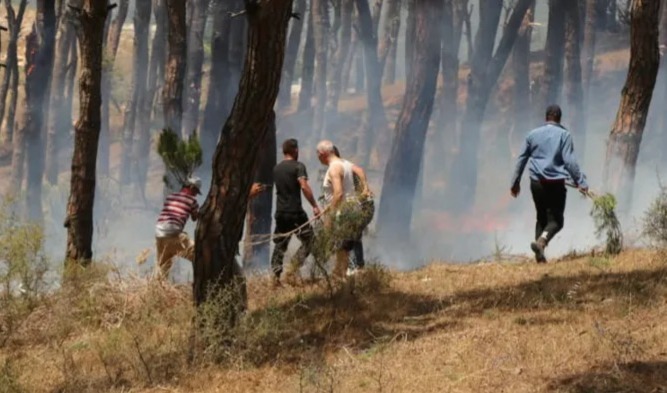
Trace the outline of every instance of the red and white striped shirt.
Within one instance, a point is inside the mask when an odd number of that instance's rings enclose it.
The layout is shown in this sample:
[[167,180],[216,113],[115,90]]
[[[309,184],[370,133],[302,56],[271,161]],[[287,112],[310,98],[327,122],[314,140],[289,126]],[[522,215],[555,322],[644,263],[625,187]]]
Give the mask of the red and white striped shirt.
[[183,190],[167,196],[162,211],[158,218],[158,224],[170,224],[178,226],[181,230],[184,228],[188,218],[198,213],[199,206],[195,197],[186,191]]

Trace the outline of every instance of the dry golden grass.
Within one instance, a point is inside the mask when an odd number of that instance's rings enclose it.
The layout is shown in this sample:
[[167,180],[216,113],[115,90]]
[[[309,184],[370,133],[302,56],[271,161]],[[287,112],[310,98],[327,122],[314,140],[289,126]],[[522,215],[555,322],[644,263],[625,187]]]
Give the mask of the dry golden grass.
[[137,279],[121,285],[119,281],[85,281],[75,290],[52,296],[0,353],[0,364],[10,359],[11,370],[5,367],[5,375],[13,375],[25,391],[252,392],[337,391],[424,392],[659,392],[667,386],[667,260],[659,252],[629,251],[616,258],[583,257],[542,266],[531,263],[498,262],[466,266],[437,264],[412,272],[387,275],[381,270],[372,270],[332,294],[321,284],[273,291],[264,277],[249,279],[250,308],[242,329],[232,334],[232,342],[222,363],[216,365],[206,362],[187,365],[188,338],[192,314],[188,288],[163,288]]

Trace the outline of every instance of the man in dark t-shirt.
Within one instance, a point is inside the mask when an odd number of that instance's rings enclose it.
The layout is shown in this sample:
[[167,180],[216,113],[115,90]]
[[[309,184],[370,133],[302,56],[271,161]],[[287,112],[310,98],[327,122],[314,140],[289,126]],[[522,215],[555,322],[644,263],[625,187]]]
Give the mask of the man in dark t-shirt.
[[284,255],[288,247],[291,236],[281,235],[297,230],[295,234],[301,242],[301,246],[294,257],[291,265],[286,273],[286,280],[292,282],[296,273],[310,253],[314,236],[312,228],[308,222],[308,217],[302,207],[301,194],[303,194],[312,207],[315,217],[321,213],[308,182],[308,177],[305,165],[298,161],[299,150],[297,139],[288,139],[283,144],[284,160],[274,167],[274,181],[277,194],[277,198],[275,218],[276,222],[274,240],[275,246],[271,262],[274,275],[274,284],[279,285],[282,272]]

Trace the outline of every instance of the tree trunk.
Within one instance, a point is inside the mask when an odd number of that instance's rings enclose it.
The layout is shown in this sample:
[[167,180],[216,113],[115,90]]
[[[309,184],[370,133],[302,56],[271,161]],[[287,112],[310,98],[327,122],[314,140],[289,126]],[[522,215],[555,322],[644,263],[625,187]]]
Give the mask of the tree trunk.
[[149,86],[148,94],[150,98],[149,107],[146,113],[150,113],[153,118],[163,117],[162,96],[165,80],[165,72],[167,57],[167,21],[166,0],[154,0],[153,5],[156,28],[151,47],[151,62],[149,66],[149,77],[147,85]]
[[359,18],[360,36],[364,49],[365,71],[367,83],[366,91],[368,107],[365,113],[359,139],[358,150],[362,155],[361,165],[365,167],[369,164],[372,150],[373,167],[379,169],[384,167],[383,157],[379,157],[383,153],[389,151],[391,144],[391,137],[386,131],[386,117],[381,92],[382,73],[377,54],[378,48],[377,35],[373,33],[371,15],[367,0],[355,0],[356,7]]
[[26,140],[27,152],[27,177],[28,181],[27,192],[28,216],[33,221],[42,222],[43,215],[42,208],[42,181],[44,170],[44,130],[45,120],[48,114],[48,101],[54,50],[55,32],[55,0],[37,0],[36,22],[34,27],[36,44],[35,52],[27,56],[34,56],[33,67],[27,70],[25,74],[31,74],[29,79],[27,75],[25,87],[28,99],[26,111],[28,115]]
[[67,241],[66,262],[87,266],[92,260],[93,218],[93,209],[95,192],[97,151],[101,124],[101,90],[104,26],[107,14],[107,5],[99,0],[85,0],[79,19],[81,24],[79,38],[81,47],[82,69],[80,84],[80,104],[79,119],[75,126],[75,140],[72,160],[70,194],[67,207],[67,216],[65,224],[68,234]]
[[[0,125],[5,117],[5,111],[8,93],[11,86],[10,107],[12,101],[16,102],[18,84],[14,84],[13,81],[18,79],[18,66],[17,45],[23,19],[27,3],[27,0],[21,0],[17,14],[15,11],[10,0],[5,0],[9,33],[9,37],[3,79],[0,88]],[[2,129],[2,135],[0,138],[0,144],[11,143],[13,135],[13,116]]]
[[315,107],[313,121],[313,133],[323,138],[325,137],[324,113],[327,95],[327,71],[329,40],[329,25],[327,0],[311,0],[313,11],[313,34],[315,49],[315,64],[314,75]]
[[[259,244],[253,244],[256,240],[258,235],[263,235],[271,233],[273,200],[273,193],[269,191],[260,194],[256,197],[249,201],[248,211],[246,223],[247,234],[244,247],[243,264],[244,268],[255,267],[260,267],[265,268],[270,266],[270,242],[266,242]],[[256,174],[254,182],[271,185],[274,183],[273,172],[277,159],[276,126],[274,121],[267,125],[269,129],[265,137],[264,142],[259,153]]]
[[307,18],[305,14],[306,8],[306,0],[297,0],[295,6],[294,12],[301,15],[301,20],[296,20],[292,21],[286,50],[284,66],[278,100],[278,108],[284,109],[290,107],[292,103],[292,95],[291,91],[294,72],[299,50],[304,23]]
[[660,2],[649,0],[635,0],[632,6],[631,29],[631,50],[629,67],[626,82],[621,94],[621,100],[614,124],[613,124],[607,146],[604,174],[606,188],[618,196],[620,211],[627,211],[631,205],[632,194],[636,164],[646,120],[652,97],[659,66],[659,32],[658,27]]
[[[133,145],[139,134],[135,135],[137,120],[137,114],[141,107],[146,90],[148,55],[148,40],[151,11],[151,0],[136,0],[135,4],[134,27],[133,62],[132,81],[132,91],[131,96],[125,107],[122,144],[122,156],[121,163],[120,180],[122,184],[127,185],[133,180],[131,174]],[[150,130],[139,130],[139,132],[150,132]]]
[[341,89],[344,93],[347,92],[350,85],[350,79],[352,72],[352,67],[355,59],[359,48],[359,39],[357,31],[359,29],[353,23],[353,27],[351,37],[351,41],[349,50],[343,66],[341,79],[342,89]]
[[[658,102],[667,103],[667,5],[661,5],[660,33],[660,45],[662,48],[661,55],[660,68],[658,78],[657,86],[659,86],[658,97],[659,97]],[[659,109],[658,119],[659,134],[664,141],[667,136],[667,112],[658,107]],[[667,167],[667,150],[661,148],[661,167],[663,168]]]
[[418,0],[407,0],[407,15],[405,37],[405,46],[404,50],[405,54],[405,74],[406,86],[410,83],[410,79],[412,76],[411,65],[412,67],[412,55],[415,47],[411,44],[415,42],[416,27],[415,23],[416,1]]
[[549,105],[558,103],[560,100],[563,82],[563,66],[565,39],[565,10],[561,1],[555,0],[549,0],[549,15],[548,28],[545,47],[544,72],[540,86],[540,103],[535,107],[538,121],[544,121],[544,110]]
[[396,61],[397,43],[400,30],[401,8],[402,0],[388,0],[384,23],[384,35],[378,50],[379,61],[383,72],[385,85],[390,85],[395,82],[396,74]]
[[70,7],[81,8],[82,0],[69,0],[68,5],[60,21],[56,38],[53,71],[53,76],[51,84],[50,110],[47,127],[47,136],[45,164],[45,179],[49,184],[54,185],[58,183],[59,165],[58,157],[60,149],[64,142],[71,126],[72,114],[65,111],[66,76],[69,64],[68,59],[72,42],[75,38],[75,27],[72,23],[75,11]]
[[314,75],[315,53],[314,28],[314,9],[311,1],[309,13],[309,17],[306,34],[306,38],[304,48],[302,62],[301,85],[300,89],[298,107],[298,112],[309,110],[312,104]]
[[180,132],[182,121],[182,104],[187,45],[186,40],[186,28],[185,21],[186,13],[185,2],[181,0],[166,0],[167,8],[168,30],[168,58],[167,67],[165,73],[165,85],[163,93],[164,121],[165,128]]
[[580,46],[581,38],[581,26],[579,14],[578,0],[567,0],[561,5],[565,8],[566,18],[565,67],[566,95],[567,101],[572,120],[570,129],[576,146],[579,151],[584,152],[586,137],[585,130],[586,118],[586,110],[583,95]]
[[584,96],[585,103],[588,104],[590,86],[593,73],[595,56],[595,51],[598,14],[597,4],[599,0],[587,0],[586,5],[586,17],[584,33],[583,54],[584,59],[583,63],[582,76]]
[[[73,113],[73,106],[75,85],[75,81],[77,76],[78,62],[78,38],[71,41],[70,52],[68,66],[68,71],[66,75],[67,82],[66,86],[65,111],[67,113]],[[69,138],[73,137],[73,127],[72,120],[70,117],[70,122],[71,132],[67,135],[69,141]]]
[[508,141],[512,159],[516,155],[521,143],[531,126],[532,108],[530,80],[531,80],[530,69],[530,46],[532,38],[532,24],[534,21],[534,3],[532,7],[527,13],[522,23],[512,54],[512,76],[514,80],[513,99],[514,115],[513,128]]
[[[237,310],[244,308],[244,292],[243,277],[235,258],[239,244],[238,234],[242,231],[249,193],[261,145],[270,129],[269,125],[276,120],[273,109],[278,94],[286,40],[288,22],[292,8],[292,0],[276,0],[260,3],[259,8],[248,10],[249,37],[244,69],[238,93],[231,113],[222,130],[220,141],[217,145],[213,167],[212,184],[205,202],[202,207],[196,231],[194,274],[193,286],[195,303],[199,305],[227,289],[234,289],[234,283],[241,283]],[[228,323],[235,323],[233,314]]]
[[482,0],[480,7],[481,18],[480,27],[477,33],[466,102],[466,106],[461,125],[461,143],[460,148],[453,162],[449,179],[452,185],[448,190],[450,194],[451,208],[458,213],[464,213],[472,207],[475,201],[478,172],[478,150],[482,124],[486,107],[491,93],[494,88],[512,50],[524,17],[534,0],[521,0],[515,5],[494,55],[493,50],[502,5],[494,0]]
[[381,230],[380,235],[387,245],[398,244],[405,244],[410,238],[413,203],[424,147],[425,138],[433,108],[439,70],[442,33],[440,26],[443,17],[442,12],[443,2],[439,0],[418,0],[414,12],[415,22],[415,39],[412,43],[413,51],[411,68],[413,74],[406,88],[402,109],[396,124],[394,141],[391,150],[391,156],[385,172],[377,226]]
[[188,53],[187,58],[187,69],[185,89],[183,124],[182,134],[185,136],[191,135],[198,128],[201,96],[201,88],[204,58],[204,49],[203,42],[210,0],[194,0],[193,5],[192,23],[189,27],[187,49]]
[[330,131],[337,129],[335,122],[338,114],[338,105],[341,93],[343,88],[342,83],[342,76],[345,60],[349,51],[351,41],[353,8],[354,6],[354,0],[342,0],[340,35],[335,53],[334,53],[331,70],[331,79],[328,88],[328,97],[326,105],[326,125],[328,135],[333,133]]
[[[151,99],[148,93],[152,86],[148,86],[147,71],[146,66],[140,66],[141,71],[137,73],[137,82],[134,87],[139,91],[135,97],[136,101],[134,110],[136,114],[133,135],[131,166],[131,180],[136,186],[143,200],[145,200],[144,192],[146,184],[146,176],[149,162],[151,131],[151,114],[146,109],[150,106]],[[138,64],[149,65],[149,31],[152,9],[152,0],[136,0],[135,20],[135,37],[139,45],[136,55]],[[139,29],[136,25],[142,25]]]

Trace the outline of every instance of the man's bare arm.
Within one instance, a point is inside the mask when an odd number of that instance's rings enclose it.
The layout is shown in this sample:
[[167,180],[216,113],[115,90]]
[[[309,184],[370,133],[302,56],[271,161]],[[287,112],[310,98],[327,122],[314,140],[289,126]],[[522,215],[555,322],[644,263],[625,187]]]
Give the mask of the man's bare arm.
[[333,196],[332,200],[331,207],[334,211],[339,207],[342,202],[344,193],[343,186],[343,174],[344,176],[342,165],[336,165],[331,168],[330,174],[333,188]]
[[368,184],[366,175],[364,170],[360,167],[355,164],[352,169],[354,173],[358,176],[361,182],[362,188],[362,194],[365,195],[370,195],[370,189]]
[[314,211],[318,211],[314,214],[319,214],[319,207],[315,199],[311,188],[306,177],[302,177],[298,179],[304,196],[312,207]]

